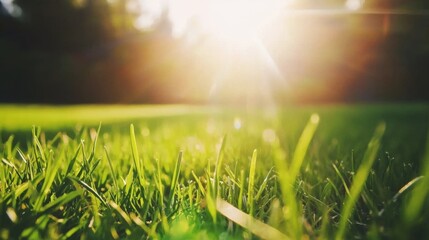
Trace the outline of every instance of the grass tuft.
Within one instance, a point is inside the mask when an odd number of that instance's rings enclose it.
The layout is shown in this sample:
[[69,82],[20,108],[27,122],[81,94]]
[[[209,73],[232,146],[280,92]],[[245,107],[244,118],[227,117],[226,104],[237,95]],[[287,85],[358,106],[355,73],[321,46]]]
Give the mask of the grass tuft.
[[294,239],[300,239],[302,235],[302,229],[301,212],[299,204],[295,196],[295,191],[293,187],[297,178],[300,169],[307,151],[309,145],[313,137],[319,123],[319,116],[316,114],[312,114],[299,140],[296,148],[289,168],[286,168],[285,159],[275,159],[280,183],[283,201],[285,202],[284,215],[286,219],[285,223],[285,227]]
[[429,193],[429,187],[428,189],[429,183],[429,131],[428,133],[426,143],[426,150],[423,156],[422,163],[422,179],[418,185],[413,189],[411,196],[408,203],[408,207],[405,208],[404,214],[404,219],[406,223],[410,225],[415,224],[416,219],[418,219],[419,214],[423,207]]
[[357,201],[367,179],[373,164],[377,156],[380,146],[382,137],[385,131],[385,123],[380,123],[377,127],[373,136],[369,143],[360,166],[357,171],[350,188],[350,192],[346,199],[340,215],[341,216],[338,229],[336,235],[335,239],[339,240],[344,239],[346,231],[347,224],[354,210]]
[[[183,112],[184,107],[169,114],[160,107],[131,107],[125,112],[119,108],[101,107],[74,107],[74,119],[87,119],[82,122],[68,120],[54,125],[55,110],[31,107],[31,114],[41,114],[36,117],[28,116],[26,120],[3,124],[9,113],[17,117],[24,107],[14,106],[0,111],[0,239],[249,239],[267,238],[272,239],[413,239],[417,236],[428,236],[429,210],[429,168],[428,113],[426,105],[408,106],[346,106],[284,108],[275,116],[267,116],[259,109],[247,110],[236,109],[217,111],[209,111]],[[43,129],[26,124],[32,119],[42,121],[46,112]],[[57,107],[58,114],[68,112],[73,109]],[[111,119],[102,110],[112,109]],[[380,122],[386,122],[377,126],[374,134],[370,131]],[[138,110],[134,118],[131,110]]]

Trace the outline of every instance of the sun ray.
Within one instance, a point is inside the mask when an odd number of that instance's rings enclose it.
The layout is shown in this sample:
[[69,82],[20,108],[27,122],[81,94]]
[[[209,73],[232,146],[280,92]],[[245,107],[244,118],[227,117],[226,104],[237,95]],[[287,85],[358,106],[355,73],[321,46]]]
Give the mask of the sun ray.
[[255,38],[258,49],[260,53],[260,57],[264,60],[265,64],[270,72],[270,73],[274,74],[272,80],[274,80],[280,83],[284,84],[286,83],[285,78],[282,72],[270,53],[267,49],[264,44],[259,38]]

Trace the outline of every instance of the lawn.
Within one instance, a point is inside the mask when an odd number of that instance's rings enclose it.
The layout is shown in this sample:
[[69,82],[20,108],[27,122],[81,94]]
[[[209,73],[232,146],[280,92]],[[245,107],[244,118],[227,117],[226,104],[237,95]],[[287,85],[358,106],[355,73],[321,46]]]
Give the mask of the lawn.
[[429,106],[425,104],[403,105],[378,105],[287,106],[266,110],[258,108],[225,108],[176,105],[148,106],[70,106],[66,107],[5,105],[0,106],[0,239],[124,239],[260,239],[422,239],[429,235],[429,178],[423,176],[429,175]]

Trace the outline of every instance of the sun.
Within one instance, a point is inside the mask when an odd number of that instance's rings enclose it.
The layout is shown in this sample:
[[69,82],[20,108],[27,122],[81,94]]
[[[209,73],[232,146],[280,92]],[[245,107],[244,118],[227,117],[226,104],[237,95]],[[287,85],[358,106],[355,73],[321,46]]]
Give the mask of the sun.
[[[281,70],[265,44],[266,39],[276,36],[272,32],[274,26],[281,26],[281,18],[284,13],[285,8],[289,8],[294,0],[158,0],[164,8],[162,12],[167,17],[171,27],[173,37],[179,39],[180,49],[186,49],[184,55],[196,60],[191,63],[192,67],[186,66],[190,75],[195,74],[195,81],[208,82],[210,86],[206,88],[208,101],[219,102],[224,100],[232,102],[270,106],[274,104],[274,99],[272,95],[272,87],[274,82],[278,85],[284,85],[284,78]],[[157,16],[162,11],[154,11],[160,8],[155,6],[156,0],[133,0],[138,2],[143,6],[146,13],[142,26],[147,26],[144,24],[154,22],[152,16]],[[154,25],[148,24],[150,28]]]
[[211,73],[209,78],[196,78],[202,81],[210,81],[211,85],[208,95],[208,100],[213,102],[225,100],[232,102],[242,102],[246,104],[265,105],[274,105],[274,100],[272,94],[272,82],[284,82],[283,76],[275,60],[265,46],[263,39],[270,36],[267,26],[277,24],[285,9],[291,4],[293,0],[170,0],[167,4],[168,16],[172,26],[173,36],[186,40],[191,39],[189,52],[198,51],[200,57],[198,63],[205,62],[201,68],[197,63],[199,71],[206,71]]
[[[250,44],[258,34],[260,29],[281,11],[288,1],[280,0],[187,0],[173,0],[168,5],[170,16],[170,20],[173,26],[173,30],[178,35],[191,31],[197,31],[201,34],[223,42],[242,44]],[[191,23],[194,23],[191,27]]]
[[222,40],[234,42],[241,44],[245,44],[252,40],[258,33],[261,27],[269,21],[271,17],[273,17],[278,9],[276,1],[268,2],[258,1],[232,0],[220,0],[216,1],[211,1],[205,13],[202,17],[201,22],[204,31],[213,37]]

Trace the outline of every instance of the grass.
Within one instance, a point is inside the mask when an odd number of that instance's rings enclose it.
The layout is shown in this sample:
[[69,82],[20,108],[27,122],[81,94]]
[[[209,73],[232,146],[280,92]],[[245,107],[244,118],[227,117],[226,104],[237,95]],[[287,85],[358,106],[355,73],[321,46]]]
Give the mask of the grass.
[[0,239],[28,238],[33,239],[147,239],[260,239],[334,239],[422,239],[429,234],[426,227],[429,223],[429,188],[427,176],[429,172],[429,106],[422,105],[363,105],[284,107],[274,115],[259,109],[221,109],[179,106],[84,106],[62,107],[0,105]]

